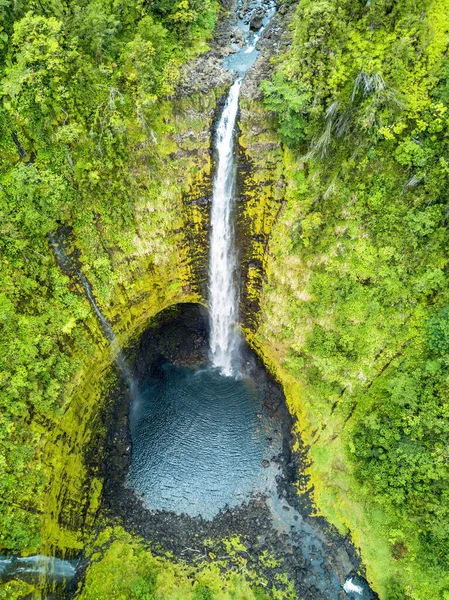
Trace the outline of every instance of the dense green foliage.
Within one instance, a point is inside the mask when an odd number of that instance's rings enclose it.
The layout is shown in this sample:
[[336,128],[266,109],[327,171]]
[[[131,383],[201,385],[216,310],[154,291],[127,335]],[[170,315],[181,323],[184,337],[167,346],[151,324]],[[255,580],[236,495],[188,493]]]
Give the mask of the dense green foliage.
[[[133,540],[130,535],[119,529],[103,531],[95,541],[95,546],[87,551],[92,562],[88,570],[85,583],[77,597],[81,600],[102,600],[106,598],[117,598],[117,600],[268,600],[268,596],[256,583],[251,587],[247,580],[256,577],[241,564],[238,573],[224,573],[220,570],[219,561],[204,560],[194,567],[181,562],[176,564],[166,558],[154,556],[145,546]],[[228,540],[227,547],[231,555],[237,556],[236,550],[241,544],[236,540]],[[274,590],[274,597],[280,600],[289,596]]]
[[[280,61],[272,81],[263,83],[266,106],[274,113],[279,133],[289,151],[287,202],[271,246],[274,264],[265,292],[263,312],[265,333],[280,346],[287,369],[304,383],[319,424],[315,441],[327,427],[344,443],[343,462],[354,474],[359,504],[381,512],[376,526],[389,546],[391,564],[382,576],[374,572],[386,598],[447,598],[449,594],[449,288],[448,283],[449,71],[448,46],[449,0],[301,0],[294,17],[292,47]],[[203,49],[216,19],[214,0],[119,0],[0,0],[0,221],[1,227],[0,290],[0,547],[15,550],[36,546],[43,477],[40,451],[44,433],[64,411],[64,386],[94,351],[85,329],[91,310],[53,261],[46,234],[68,224],[82,252],[82,269],[93,283],[98,300],[106,305],[120,276],[119,268],[136,250],[135,238],[146,234],[136,225],[136,207],[151,196],[144,227],[162,234],[153,252],[163,255],[167,216],[162,209],[159,173],[168,166],[161,140],[171,128],[166,99],[173,95],[182,62]],[[216,570],[195,574],[157,558],[129,539],[119,538],[96,554],[80,599],[110,598],[264,598],[240,578],[224,583]],[[21,582],[14,582],[17,596],[27,592]],[[400,575],[385,584],[391,570]],[[129,578],[119,578],[125,564]]]
[[174,92],[181,64],[195,52],[202,50],[215,22],[216,5],[214,0],[107,1],[91,0],[3,0],[0,4],[0,222],[1,226],[0,361],[0,546],[16,550],[36,544],[42,469],[38,450],[42,434],[63,410],[63,386],[80,365],[75,350],[87,362],[93,350],[82,325],[91,313],[89,305],[73,290],[55,263],[46,236],[62,223],[70,226],[83,252],[84,268],[102,301],[108,301],[122,256],[134,249],[132,241],[138,235],[134,208],[150,194],[153,198],[153,212],[149,211],[144,227],[162,232],[169,217],[158,209],[158,175],[164,164],[157,141],[169,127],[164,116],[164,99]]
[[[376,503],[384,513],[384,535],[391,541],[392,557],[404,569],[395,586],[400,597],[423,598],[449,592],[449,386],[449,298],[448,265],[449,164],[448,61],[449,2],[428,0],[372,1],[303,0],[295,13],[292,49],[281,60],[273,81],[264,83],[265,103],[276,115],[280,134],[297,159],[290,178],[289,203],[279,226],[284,232],[272,246],[280,273],[273,272],[266,297],[270,334],[286,348],[285,365],[305,382],[311,401],[327,425],[338,422],[366,504]],[[286,242],[285,226],[292,231]]]

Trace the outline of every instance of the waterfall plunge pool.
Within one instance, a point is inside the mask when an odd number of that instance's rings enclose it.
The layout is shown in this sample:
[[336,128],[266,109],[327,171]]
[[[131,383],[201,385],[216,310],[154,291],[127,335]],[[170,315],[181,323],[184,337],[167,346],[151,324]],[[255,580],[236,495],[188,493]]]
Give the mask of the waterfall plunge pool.
[[[204,555],[206,544],[239,535],[254,556],[274,556],[293,580],[298,596],[307,600],[353,598],[352,590],[344,590],[345,581],[360,570],[360,561],[348,540],[339,536],[322,520],[312,516],[312,508],[308,495],[298,496],[298,487],[305,486],[303,456],[291,453],[293,424],[280,386],[273,381],[256,356],[243,343],[242,352],[243,373],[240,378],[224,377],[208,363],[209,321],[207,311],[200,305],[182,304],[162,312],[127,353],[131,369],[136,375],[139,393],[130,398],[125,382],[114,394],[111,427],[107,444],[107,457],[101,471],[105,481],[102,507],[103,511],[152,544],[183,559],[195,560]],[[276,569],[264,568],[264,576],[275,583]]]
[[263,405],[263,395],[250,377],[237,378],[224,376],[206,364],[195,368],[174,365],[166,361],[140,388],[140,401],[131,408],[130,422],[133,456],[126,485],[142,498],[145,507],[211,519],[226,507],[235,507],[259,494],[271,494],[276,486],[275,478],[280,466],[275,461],[282,451],[281,426],[278,415],[270,415]]
[[[249,349],[244,350],[244,372],[238,377],[224,376],[208,362],[209,321],[207,311],[199,305],[180,305],[159,314],[156,325],[143,334],[133,351],[138,393],[132,395],[121,418],[120,434],[127,438],[119,447],[119,452],[129,449],[126,470],[121,473],[121,482],[147,510],[171,512],[210,520],[225,509],[239,506],[261,496],[269,496],[276,493],[284,452],[288,447],[291,423],[280,388],[268,376]],[[112,438],[117,440],[117,429]]]

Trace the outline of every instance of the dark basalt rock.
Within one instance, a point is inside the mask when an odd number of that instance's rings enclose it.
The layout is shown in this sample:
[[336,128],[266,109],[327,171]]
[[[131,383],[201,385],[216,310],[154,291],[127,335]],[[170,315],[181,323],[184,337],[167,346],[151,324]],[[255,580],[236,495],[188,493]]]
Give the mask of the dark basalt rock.
[[264,11],[258,11],[251,17],[250,22],[250,29],[254,31],[257,31],[261,29],[263,25],[263,20],[265,15]]

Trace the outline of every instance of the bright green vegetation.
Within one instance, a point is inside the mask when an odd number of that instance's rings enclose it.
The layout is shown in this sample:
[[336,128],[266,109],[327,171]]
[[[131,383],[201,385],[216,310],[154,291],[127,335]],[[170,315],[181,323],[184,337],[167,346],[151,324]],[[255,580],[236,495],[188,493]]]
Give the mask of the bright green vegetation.
[[[67,385],[98,352],[98,346],[104,343],[87,302],[55,264],[46,235],[62,224],[69,226],[71,239],[99,303],[106,307],[118,299],[123,305],[134,295],[129,279],[141,279],[160,270],[167,273],[168,286],[177,286],[177,271],[182,254],[173,230],[182,226],[179,207],[180,187],[168,164],[168,154],[177,149],[169,137],[173,129],[172,104],[166,99],[173,93],[182,63],[205,48],[216,19],[215,1],[181,0],[138,1],[4,0],[0,3],[0,221],[1,225],[0,362],[0,547],[17,550],[39,544],[38,517],[43,508],[41,491],[45,476],[42,466],[42,445],[46,433],[61,419],[67,398]],[[160,304],[163,308],[165,290],[153,285]]]
[[265,286],[259,339],[281,359],[283,370],[302,384],[296,391],[303,399],[297,406],[306,426],[318,506],[341,528],[350,528],[367,564],[368,574],[383,599],[449,598],[449,389],[448,385],[449,343],[448,221],[449,209],[449,61],[448,57],[449,1],[443,0],[398,1],[304,0],[298,5],[293,24],[293,43],[289,53],[280,59],[272,82],[264,82],[265,106],[274,112],[280,135],[289,149],[284,160],[288,184],[287,203],[273,234],[269,262],[269,283]]
[[[291,597],[288,592],[281,592],[274,589],[269,597],[262,588],[267,584],[258,579],[255,573],[246,567],[248,553],[240,540],[236,538],[223,541],[223,548],[214,550],[222,550],[235,565],[235,572],[222,570],[227,566],[219,556],[205,549],[205,554],[194,567],[182,562],[174,562],[168,558],[155,556],[141,543],[119,528],[104,530],[95,541],[95,546],[86,551],[92,563],[87,573],[85,584],[81,592],[76,596],[78,600],[102,600],[106,598],[116,598],[120,600],[266,600],[270,598],[287,599]],[[253,580],[252,586],[247,580]]]
[[[368,576],[383,600],[446,600],[449,596],[449,288],[448,284],[449,154],[449,0],[301,0],[292,23],[293,46],[279,59],[273,79],[263,84],[265,109],[271,111],[284,148],[254,157],[246,214],[255,257],[262,261],[265,244],[285,190],[285,203],[271,236],[258,331],[250,338],[281,378],[310,448],[310,470],[318,509],[343,531],[350,531],[365,560]],[[202,197],[210,170],[208,143],[197,137],[216,100],[215,95],[180,100],[173,97],[182,64],[205,49],[216,20],[217,4],[214,0],[20,0],[0,0],[0,353],[0,548],[15,551],[81,549],[87,538],[78,533],[78,512],[83,512],[87,529],[93,525],[101,494],[101,479],[89,478],[82,457],[99,414],[100,381],[110,361],[108,347],[80,287],[59,270],[46,236],[63,225],[69,246],[121,340],[125,341],[153,315],[174,301],[200,299],[194,285],[181,197],[189,189],[192,198]],[[288,598],[288,584],[279,573],[280,588],[270,590],[246,565],[237,539],[209,549],[202,565],[190,566],[153,555],[144,544],[118,529],[104,531],[90,549],[92,562],[80,600],[105,598],[206,600]],[[190,206],[193,255],[204,245],[201,208]],[[29,595],[29,585],[16,580],[0,588],[0,599]],[[248,275],[247,297],[257,302],[262,273]],[[270,127],[261,105],[247,102],[256,122]],[[249,155],[258,138],[248,135],[241,140]],[[233,577],[220,554],[232,555]],[[257,557],[261,565],[274,566],[269,555]],[[193,158],[197,149],[206,150],[202,159]],[[282,170],[286,187],[276,187]],[[264,133],[271,144],[276,134]]]

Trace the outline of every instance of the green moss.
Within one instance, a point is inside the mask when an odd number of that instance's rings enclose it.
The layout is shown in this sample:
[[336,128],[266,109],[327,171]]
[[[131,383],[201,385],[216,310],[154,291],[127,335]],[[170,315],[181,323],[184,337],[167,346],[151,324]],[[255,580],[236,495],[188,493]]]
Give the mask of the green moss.
[[[285,195],[288,202],[276,224],[270,243],[267,268],[268,280],[263,289],[260,325],[257,331],[245,330],[248,340],[283,386],[291,412],[298,417],[298,431],[309,450],[310,464],[308,469],[317,511],[337,527],[342,534],[350,534],[355,545],[359,549],[366,568],[369,581],[382,598],[394,597],[394,588],[404,587],[403,596],[420,600],[430,596],[440,598],[447,585],[442,564],[432,566],[424,563],[417,529],[410,521],[395,519],[373,497],[358,477],[351,451],[351,424],[348,420],[354,410],[353,401],[359,399],[360,407],[355,408],[355,417],[362,418],[364,410],[370,410],[363,402],[364,396],[356,386],[359,371],[354,372],[352,401],[346,400],[351,391],[342,392],[342,386],[333,389],[316,383],[319,389],[314,389],[307,377],[312,359],[304,350],[307,338],[318,324],[328,330],[340,314],[347,325],[364,327],[364,320],[357,321],[357,312],[353,307],[345,313],[348,302],[340,303],[338,313],[329,304],[320,316],[307,310],[307,304],[325,301],[327,291],[320,287],[320,296],[313,296],[309,281],[319,266],[330,259],[331,254],[317,256],[310,256],[301,248],[302,258],[293,244],[294,234],[303,202],[309,202],[311,190],[306,185],[307,180],[300,169],[295,169],[290,175],[287,163],[285,171],[291,179]],[[407,548],[405,554],[397,558],[393,556],[394,547]],[[394,358],[394,352],[387,351],[382,365],[388,365]],[[380,366],[370,375],[374,379],[383,372],[384,366]],[[363,334],[364,347],[368,347],[370,330]],[[331,359],[331,354],[319,367],[327,368]],[[414,319],[421,319],[422,312],[418,309]],[[362,370],[367,370],[369,363],[365,359]],[[319,181],[318,176],[312,174],[309,178]],[[303,191],[298,203],[298,189]],[[416,331],[416,321],[410,326]],[[350,211],[345,203],[344,211]],[[402,335],[408,330],[402,328]]]
[[[249,582],[250,578],[246,572],[241,574],[224,573],[215,562],[204,561],[192,566],[180,561],[176,563],[164,557],[156,556],[143,544],[119,528],[103,530],[87,551],[92,563],[87,571],[85,583],[76,598],[80,600],[102,600],[106,598],[119,598],[123,600],[268,600],[268,596],[255,586]],[[231,552],[237,552],[241,546],[232,539],[227,543]]]
[[444,342],[445,312],[448,303],[446,206],[448,170],[444,156],[447,149],[447,32],[449,28],[447,0],[420,2],[417,12],[407,3],[333,1],[321,3],[305,0],[299,3],[292,24],[292,44],[279,61],[276,76],[264,85],[266,106],[276,114],[279,133],[292,150],[289,162],[284,154],[285,203],[270,240],[258,330],[254,337],[288,391],[290,407],[298,415],[305,442],[310,448],[310,472],[317,508],[343,532],[349,531],[367,566],[367,575],[382,598],[444,598],[449,588],[447,555],[449,540],[447,503],[449,468],[440,451],[448,445],[447,408],[447,349]]
[[263,280],[266,270],[266,252],[269,237],[284,200],[285,187],[283,183],[283,172],[284,168],[283,151],[277,134],[267,112],[258,101],[242,99],[241,110],[239,145],[244,158],[242,178],[240,184],[241,201],[238,206],[238,231],[242,239],[240,261],[243,282],[242,303],[244,310],[244,322],[255,328],[258,317],[258,306]]
[[[82,549],[86,533],[93,524],[101,492],[101,483],[85,465],[85,453],[95,439],[101,439],[105,433],[101,428],[101,420],[106,372],[111,361],[111,349],[104,339],[96,321],[93,317],[87,325],[98,343],[95,357],[71,382],[67,390],[66,404],[67,408],[63,416],[55,424],[47,438],[43,457],[47,488],[42,504],[42,547],[52,551],[64,551]],[[159,268],[136,270],[141,276],[114,296],[116,304],[108,307],[106,314],[113,326],[121,345],[126,346],[146,327],[154,316],[169,306],[181,302],[198,302],[201,298],[194,290],[195,285],[187,259],[188,249],[180,244],[172,256],[172,262]]]
[[5,583],[0,583],[0,600],[18,600],[22,598],[30,598],[31,594],[36,591],[35,587],[23,581],[18,579]]

